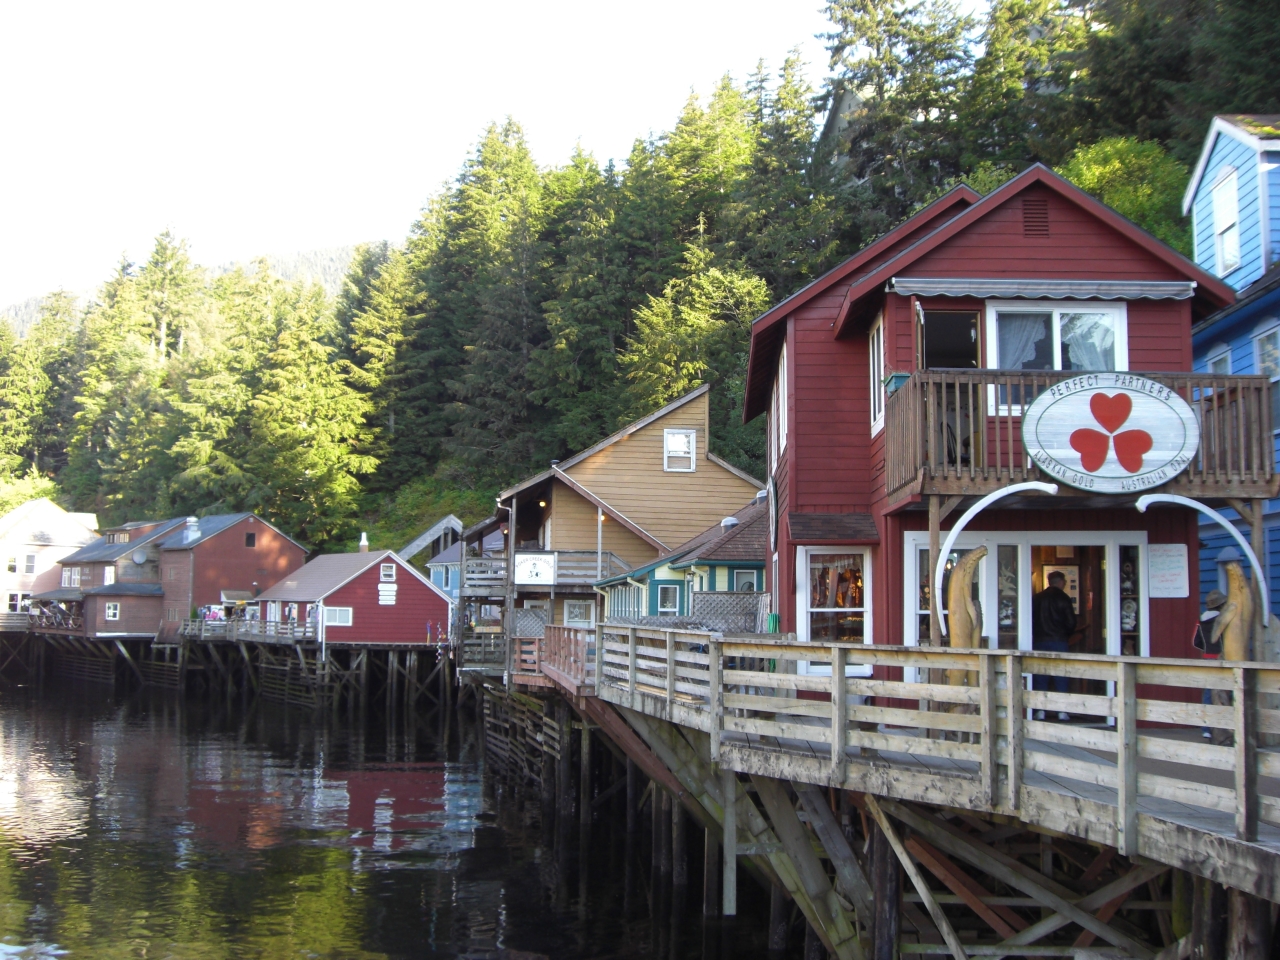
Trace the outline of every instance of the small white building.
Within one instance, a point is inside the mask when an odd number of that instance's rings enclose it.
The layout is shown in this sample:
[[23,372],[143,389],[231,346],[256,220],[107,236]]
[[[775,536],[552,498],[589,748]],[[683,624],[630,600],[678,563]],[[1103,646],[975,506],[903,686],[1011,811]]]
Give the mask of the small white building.
[[22,623],[17,629],[26,629],[26,611],[32,594],[55,589],[60,585],[61,570],[59,561],[98,538],[95,514],[67,512],[46,497],[23,503],[0,518],[0,590],[5,604],[0,610],[0,624],[5,629],[16,629],[11,624]]

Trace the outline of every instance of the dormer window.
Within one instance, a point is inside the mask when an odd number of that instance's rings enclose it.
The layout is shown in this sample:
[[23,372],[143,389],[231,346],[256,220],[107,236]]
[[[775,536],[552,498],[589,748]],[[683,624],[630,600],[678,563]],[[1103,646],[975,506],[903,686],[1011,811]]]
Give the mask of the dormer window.
[[396,563],[384,563],[380,565],[380,581],[385,582],[394,582],[396,579]]
[[1213,222],[1215,241],[1215,259],[1216,271],[1219,276],[1225,276],[1240,266],[1240,255],[1238,195],[1237,171],[1232,170],[1213,187],[1212,196]]
[[696,431],[688,429],[666,429],[664,433],[664,472],[694,472],[696,456]]

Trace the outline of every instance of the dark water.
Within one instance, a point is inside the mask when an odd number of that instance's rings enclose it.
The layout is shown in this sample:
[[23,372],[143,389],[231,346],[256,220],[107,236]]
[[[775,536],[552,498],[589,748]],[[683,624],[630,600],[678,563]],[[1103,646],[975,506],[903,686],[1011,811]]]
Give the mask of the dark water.
[[0,958],[380,958],[664,958],[763,957],[765,898],[745,876],[740,884],[742,916],[730,927],[700,916],[700,833],[690,827],[690,889],[683,897],[650,882],[648,835],[627,836],[615,804],[605,804],[589,832],[539,822],[539,800],[487,771],[471,709],[451,717],[446,731],[438,718],[356,721],[271,705],[194,700],[161,693],[114,694],[102,687],[51,683],[42,690],[0,685]]

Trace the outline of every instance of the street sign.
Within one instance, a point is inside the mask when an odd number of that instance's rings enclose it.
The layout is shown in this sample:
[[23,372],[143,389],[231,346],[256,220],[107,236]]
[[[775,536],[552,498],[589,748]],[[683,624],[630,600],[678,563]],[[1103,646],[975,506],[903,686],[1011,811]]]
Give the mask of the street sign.
[[1192,408],[1171,388],[1146,378],[1126,373],[1087,373],[1049,386],[1024,411],[1021,436],[1028,455],[1045,474],[1068,485],[1094,493],[1121,494],[1146,491],[1166,483],[1187,467],[1196,454],[1201,433]]

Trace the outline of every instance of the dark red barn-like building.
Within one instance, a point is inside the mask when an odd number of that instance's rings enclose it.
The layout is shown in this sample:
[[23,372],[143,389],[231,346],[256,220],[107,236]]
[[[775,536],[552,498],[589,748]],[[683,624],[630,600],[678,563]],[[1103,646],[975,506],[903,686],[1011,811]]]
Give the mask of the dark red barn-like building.
[[1015,495],[983,511],[960,536],[956,551],[987,547],[972,588],[981,608],[983,644],[1006,649],[1031,646],[1033,598],[1055,569],[1065,573],[1081,624],[1071,649],[1091,653],[1192,656],[1189,638],[1198,613],[1197,520],[1193,511],[1173,506],[1135,510],[1141,492],[1174,492],[1222,507],[1231,497],[1258,501],[1276,487],[1273,472],[1250,440],[1271,426],[1266,383],[1220,376],[1214,384],[1192,373],[1191,325],[1234,299],[1231,288],[1043,166],[1035,166],[985,197],[960,186],[754,322],[744,418],[767,414],[771,517],[768,581],[782,631],[795,631],[801,641],[848,640],[891,644],[940,642],[939,627],[930,625],[930,556],[955,520],[980,498],[1017,482],[1060,479],[1041,472],[1022,445],[1022,416],[1035,396],[1083,376],[1129,372],[1166,387],[1195,407],[1202,431],[1200,452],[1162,486],[1105,494],[1062,485],[1058,496]]
[[447,640],[451,601],[448,595],[390,550],[324,555],[316,558],[263,593],[259,599],[264,621],[315,621],[326,644],[378,645],[443,643]]

